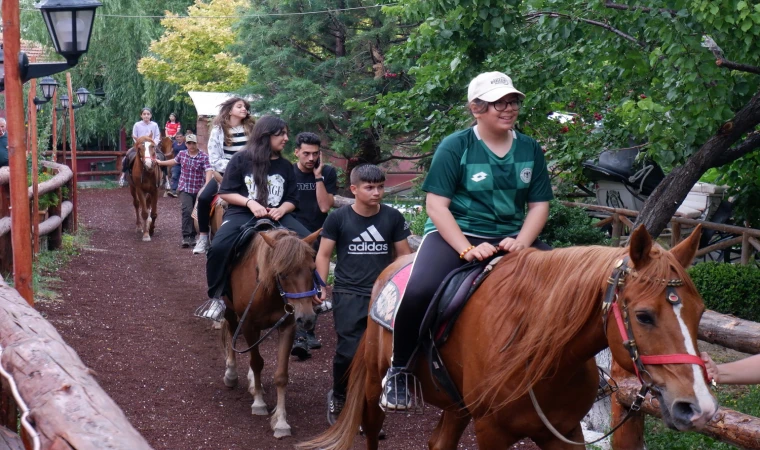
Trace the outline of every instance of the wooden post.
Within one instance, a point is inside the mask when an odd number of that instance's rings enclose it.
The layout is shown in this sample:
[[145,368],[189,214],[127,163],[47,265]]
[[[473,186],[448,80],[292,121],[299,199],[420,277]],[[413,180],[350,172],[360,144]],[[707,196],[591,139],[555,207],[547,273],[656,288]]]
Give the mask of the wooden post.
[[[617,429],[612,436],[612,450],[639,450],[644,449],[644,416],[633,412],[627,422]],[[611,400],[611,422],[610,426],[616,426],[624,417],[628,409],[624,404],[620,403],[616,395],[612,395]],[[614,380],[621,380],[631,376],[630,374],[617,364],[613,359],[611,366],[611,375]]]
[[671,228],[672,232],[671,237],[671,248],[675,247],[681,240],[681,224],[675,221],[671,222]]
[[747,265],[749,262],[752,248],[749,240],[750,238],[749,234],[743,232],[742,236],[741,257],[741,265]]
[[[11,232],[0,236],[0,274],[5,274],[10,273],[13,267],[12,250],[12,245]],[[0,184],[0,218],[6,217],[10,217],[10,193],[8,184]]]
[[3,35],[4,59],[6,63],[4,69],[6,112],[10,174],[11,209],[14,275],[14,287],[29,304],[33,305],[32,272],[32,251],[30,243],[31,230],[27,180],[26,153],[23,92],[19,69],[20,38],[19,0],[3,0],[2,5]]
[[51,160],[56,162],[60,164],[65,164],[58,155],[57,144],[58,139],[57,132],[57,113],[56,109],[57,101],[57,88],[53,95],[52,102],[51,112],[52,118],[52,155]]
[[620,217],[618,213],[613,213],[612,218],[613,216],[611,243],[613,247],[620,247],[620,241],[622,233],[622,223]]
[[38,171],[37,126],[37,113],[36,106],[33,101],[35,97],[37,81],[36,79],[31,79],[30,86],[28,107],[29,113],[29,123],[28,125],[30,136],[32,167],[31,171],[32,175],[32,187],[33,191],[32,206],[32,229],[33,259],[39,252],[39,194],[38,181],[39,183]]
[[74,99],[73,95],[70,72],[67,72],[66,75],[69,100],[68,105],[69,123],[70,133],[72,169],[73,174],[72,183],[71,199],[73,206],[71,214],[71,225],[73,234],[77,232],[78,222],[77,177],[77,166],[76,143],[75,120],[74,116],[73,103]]

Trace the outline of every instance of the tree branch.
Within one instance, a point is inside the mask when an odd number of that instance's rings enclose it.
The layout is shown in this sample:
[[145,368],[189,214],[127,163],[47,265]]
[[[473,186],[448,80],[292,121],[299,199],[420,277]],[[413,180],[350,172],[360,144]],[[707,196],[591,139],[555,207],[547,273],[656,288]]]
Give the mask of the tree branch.
[[332,119],[328,117],[328,121],[331,128],[341,135],[343,135],[345,134],[335,123]]
[[292,45],[298,50],[311,56],[320,61],[324,62],[326,60],[325,59],[314,53],[305,48],[298,44],[293,38],[289,39]]
[[716,65],[729,69],[752,73],[756,74],[760,74],[760,67],[752,66],[744,64],[738,63],[733,62],[725,59],[720,59],[716,60]]
[[418,160],[430,156],[432,156],[434,152],[429,152],[424,154],[415,156],[408,156],[390,155],[390,156],[376,161],[375,164],[379,164],[393,160]]
[[645,42],[638,40],[632,36],[627,34],[622,31],[602,22],[571,16],[569,15],[551,11],[540,11],[523,16],[527,20],[531,20],[541,16],[546,16],[554,18],[564,18],[570,20],[575,20],[602,28],[607,30],[633,43],[642,48],[645,48]]
[[760,132],[755,131],[748,136],[745,140],[738,145],[729,149],[718,156],[714,162],[716,168],[730,163],[739,158],[760,148]]
[[[604,6],[608,8],[613,9],[631,11],[635,11],[652,12],[653,8],[638,6],[630,6],[621,4],[617,4],[609,1],[607,1]],[[663,13],[668,13],[671,17],[675,17],[677,13],[677,10],[668,9],[664,8],[660,8],[656,11]]]

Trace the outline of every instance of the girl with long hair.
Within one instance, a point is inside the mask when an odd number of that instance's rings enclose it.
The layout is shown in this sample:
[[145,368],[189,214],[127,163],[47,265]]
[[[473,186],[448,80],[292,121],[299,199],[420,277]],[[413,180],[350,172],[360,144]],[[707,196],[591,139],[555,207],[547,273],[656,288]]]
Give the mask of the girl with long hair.
[[197,214],[199,233],[199,238],[192,254],[203,254],[209,249],[209,224],[211,204],[226,170],[227,165],[234,155],[244,148],[253,131],[255,121],[249,112],[250,106],[245,99],[238,97],[231,97],[220,105],[220,111],[214,120],[208,143],[208,153],[211,164],[214,169],[214,176],[210,182],[204,186],[198,196]]
[[264,116],[257,121],[246,147],[234,155],[227,165],[219,191],[220,195],[230,205],[224,216],[223,224],[217,232],[207,254],[206,268],[209,300],[199,309],[197,315],[216,321],[222,320],[225,307],[223,296],[228,294],[226,290],[226,266],[233,244],[241,233],[241,227],[253,219],[268,218],[295,232],[302,238],[309,235],[308,230],[291,214],[298,205],[297,189],[293,165],[280,155],[288,141],[288,129],[284,120],[275,116]]

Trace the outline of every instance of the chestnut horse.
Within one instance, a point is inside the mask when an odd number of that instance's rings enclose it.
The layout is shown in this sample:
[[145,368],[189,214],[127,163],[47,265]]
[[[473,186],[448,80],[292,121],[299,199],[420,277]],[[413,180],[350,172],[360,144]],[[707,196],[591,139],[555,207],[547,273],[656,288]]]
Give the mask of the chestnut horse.
[[[173,151],[173,141],[170,136],[165,136],[160,140],[159,145],[159,149],[165,160],[169,160],[174,158]],[[159,184],[164,187],[165,191],[163,195],[166,198],[168,192],[171,188],[171,168],[163,167],[161,168],[162,178],[162,182]]]
[[149,241],[154,233],[157,216],[157,194],[161,173],[160,168],[156,162],[156,146],[150,137],[145,136],[137,139],[135,146],[136,154],[131,167],[131,177],[130,190],[136,215],[136,223],[137,231],[143,234],[142,241]]
[[239,325],[251,350],[250,367],[248,372],[249,390],[254,399],[251,409],[253,415],[268,415],[267,405],[264,401],[261,374],[264,362],[258,348],[259,337],[262,330],[269,328],[277,328],[279,332],[277,366],[274,376],[277,393],[277,403],[270,421],[276,439],[291,435],[291,428],[287,422],[285,397],[288,380],[288,365],[290,353],[294,339],[296,323],[307,330],[313,329],[316,318],[312,302],[324,284],[315,272],[314,251],[311,245],[317,238],[320,230],[300,240],[293,232],[283,229],[268,231],[257,233],[240,259],[231,270],[230,285],[231,296],[224,297],[227,307],[222,327],[222,341],[226,357],[225,386],[235,387],[238,381],[236,353],[244,351],[232,349],[235,343],[234,335]]
[[[689,238],[668,252],[655,245],[643,226],[633,232],[629,248],[580,247],[542,251],[527,249],[503,257],[467,303],[452,331],[449,341],[440,350],[445,364],[467,407],[462,409],[433,384],[426,360],[417,361],[415,372],[422,385],[424,401],[444,410],[428,444],[431,449],[454,449],[472,419],[479,449],[505,449],[521,438],[529,437],[542,449],[576,448],[554,436],[540,418],[529,396],[534,395],[549,424],[567,439],[583,442],[581,420],[594,403],[599,381],[594,355],[609,346],[616,362],[629,371],[636,371],[659,400],[665,424],[680,430],[703,427],[717,411],[717,402],[710,393],[698,356],[696,335],[704,304],[684,268],[689,266],[699,245],[699,227]],[[385,416],[379,405],[381,380],[390,364],[392,334],[370,319],[351,369],[347,401],[338,422],[326,432],[298,447],[331,450],[350,449],[360,424],[367,433],[367,449],[378,449],[378,434]],[[373,299],[393,274],[413,259],[411,255],[394,262],[380,276],[373,289]],[[635,338],[632,353],[622,343]],[[610,307],[616,315],[607,322],[605,312]]]

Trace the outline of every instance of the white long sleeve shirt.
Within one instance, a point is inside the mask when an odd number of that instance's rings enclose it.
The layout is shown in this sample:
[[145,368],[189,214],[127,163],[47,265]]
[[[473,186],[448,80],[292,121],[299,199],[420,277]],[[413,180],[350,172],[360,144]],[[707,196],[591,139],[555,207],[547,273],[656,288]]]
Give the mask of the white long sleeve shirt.
[[230,159],[238,152],[244,149],[248,139],[245,133],[245,129],[243,125],[230,128],[231,140],[230,145],[224,145],[224,133],[220,126],[214,126],[210,134],[208,145],[208,150],[210,162],[215,171],[223,174]]

